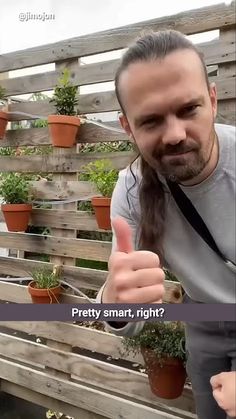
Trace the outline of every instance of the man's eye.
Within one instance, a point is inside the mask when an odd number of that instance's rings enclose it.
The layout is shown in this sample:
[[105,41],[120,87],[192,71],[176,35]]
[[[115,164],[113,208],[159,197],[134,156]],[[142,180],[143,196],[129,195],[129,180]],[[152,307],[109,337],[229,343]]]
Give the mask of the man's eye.
[[143,122],[142,125],[147,126],[153,126],[157,121],[153,118],[151,119],[149,119]]
[[188,106],[181,111],[181,112],[183,115],[186,114],[191,114],[195,112],[199,105],[190,105],[192,106]]

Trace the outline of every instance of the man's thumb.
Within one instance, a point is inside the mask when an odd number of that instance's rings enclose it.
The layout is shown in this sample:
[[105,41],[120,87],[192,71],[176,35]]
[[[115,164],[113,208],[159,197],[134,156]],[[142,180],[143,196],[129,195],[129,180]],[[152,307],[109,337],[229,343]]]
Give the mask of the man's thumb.
[[117,246],[116,250],[122,252],[128,253],[133,251],[132,230],[128,223],[121,217],[117,217],[112,220],[112,225],[116,238]]

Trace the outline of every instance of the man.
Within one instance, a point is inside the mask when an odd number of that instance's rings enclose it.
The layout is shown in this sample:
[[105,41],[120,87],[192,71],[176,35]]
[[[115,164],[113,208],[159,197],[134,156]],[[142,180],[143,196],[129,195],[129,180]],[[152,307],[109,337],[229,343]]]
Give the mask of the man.
[[[167,180],[177,183],[192,202],[208,227],[225,258],[235,263],[235,130],[232,126],[214,124],[217,111],[216,86],[209,84],[203,59],[194,45],[181,34],[174,31],[161,31],[155,34],[145,35],[126,51],[117,72],[115,81],[117,97],[122,111],[121,124],[139,150],[139,157],[126,169],[121,172],[112,197],[111,216],[113,220],[113,250],[109,262],[109,273],[105,286],[100,290],[97,300],[106,303],[153,303],[162,301],[164,293],[164,277],[163,266],[170,269],[179,279],[185,291],[184,303],[235,303],[235,273],[202,239],[184,217],[170,193]],[[191,380],[199,419],[226,419],[226,412],[219,407],[212,394],[211,377],[224,371],[236,370],[236,331],[235,322],[206,322],[186,323],[186,334],[188,357],[187,370]],[[120,335],[131,335],[141,330],[144,322],[123,324],[119,323],[107,325],[108,329]]]

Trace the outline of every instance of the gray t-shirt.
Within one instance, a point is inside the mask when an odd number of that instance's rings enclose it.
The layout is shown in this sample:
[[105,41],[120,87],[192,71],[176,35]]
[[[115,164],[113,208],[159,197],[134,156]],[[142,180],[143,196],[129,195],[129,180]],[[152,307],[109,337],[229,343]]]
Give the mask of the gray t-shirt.
[[[188,223],[176,204],[172,196],[168,195],[166,210],[166,218],[164,242],[165,266],[176,275],[187,294],[196,302],[209,303],[236,303],[236,276],[210,248]],[[236,135],[235,127],[216,123],[215,127],[219,142],[219,158],[218,163],[214,171],[206,180],[195,186],[180,186],[193,204],[203,219],[222,253],[229,259],[235,262],[236,249],[235,194],[235,170]],[[111,211],[111,219],[118,215],[127,220],[133,231],[133,240],[135,248],[138,249],[138,238],[137,231],[140,214],[138,191],[141,175],[138,162],[133,168],[138,181],[129,194],[130,207],[127,200],[127,189],[135,183],[129,168],[122,170],[113,193]],[[115,247],[115,238],[113,234],[113,250]]]

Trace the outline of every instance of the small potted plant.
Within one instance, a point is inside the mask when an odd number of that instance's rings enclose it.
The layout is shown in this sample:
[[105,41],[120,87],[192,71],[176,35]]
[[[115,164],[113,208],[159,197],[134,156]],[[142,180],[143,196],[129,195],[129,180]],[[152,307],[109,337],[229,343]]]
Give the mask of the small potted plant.
[[6,102],[6,93],[5,89],[0,86],[0,139],[3,139],[5,135],[7,125],[8,121],[8,113],[4,111],[3,105],[4,106]]
[[60,303],[62,290],[60,283],[60,277],[61,275],[59,267],[54,267],[53,271],[47,268],[42,268],[36,269],[31,272],[31,275],[33,279],[28,285],[28,291],[31,296],[32,302],[37,304],[41,304]]
[[3,212],[8,231],[16,232],[20,231],[22,232],[26,231],[29,222],[30,216],[32,209],[32,205],[30,201],[32,197],[30,190],[30,183],[26,180],[22,174],[10,173],[3,176],[0,185],[0,195],[3,199],[5,203],[0,205]]
[[165,322],[159,321],[154,323],[147,322],[141,332],[135,336],[131,337],[125,337],[122,342],[126,352],[141,353],[144,359],[145,368],[148,375],[150,387],[153,393],[159,397],[167,399],[174,399],[179,397],[182,393],[186,379],[186,371],[185,366],[186,356],[184,348],[185,344],[185,340],[184,327],[181,322]]
[[80,123],[80,119],[77,115],[76,106],[78,104],[77,93],[78,90],[77,87],[72,85],[70,81],[70,73],[68,69],[65,69],[62,73],[62,75],[59,79],[57,86],[55,88],[53,97],[51,98],[49,102],[54,104],[56,109],[56,115],[49,115],[48,118],[49,131],[51,136],[53,146],[58,147],[71,148],[75,143],[76,137]]
[[87,179],[88,180],[93,183],[98,191],[103,196],[96,196],[92,198],[91,202],[94,210],[97,223],[100,229],[111,230],[110,211],[111,198],[113,190],[117,181],[118,177],[118,170],[114,169],[114,168],[109,160],[103,159],[92,162],[83,167],[85,171],[86,169]]

